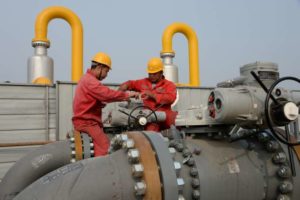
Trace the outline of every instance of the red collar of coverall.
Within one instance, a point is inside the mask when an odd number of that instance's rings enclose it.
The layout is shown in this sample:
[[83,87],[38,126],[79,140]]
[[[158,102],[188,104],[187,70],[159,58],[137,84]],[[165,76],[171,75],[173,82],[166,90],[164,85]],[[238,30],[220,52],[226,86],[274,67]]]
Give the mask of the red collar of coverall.
[[90,70],[92,69],[87,69],[87,73],[86,71],[87,74],[91,75],[96,78],[96,75]]

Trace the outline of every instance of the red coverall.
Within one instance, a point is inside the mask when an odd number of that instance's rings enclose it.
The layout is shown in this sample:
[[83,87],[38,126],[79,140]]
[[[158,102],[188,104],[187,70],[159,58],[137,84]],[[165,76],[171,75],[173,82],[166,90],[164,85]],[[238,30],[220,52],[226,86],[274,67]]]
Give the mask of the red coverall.
[[85,75],[80,79],[76,88],[73,103],[73,117],[72,119],[74,128],[78,131],[84,132],[88,134],[92,137],[94,144],[94,150],[95,156],[106,155],[108,151],[109,145],[109,139],[105,134],[103,130],[102,117],[102,109],[106,104],[111,102],[127,100],[129,97],[127,93],[120,91],[113,90],[104,85],[93,75],[89,69]]
[[131,90],[143,93],[143,92],[148,90],[155,95],[156,99],[156,101],[153,99],[148,98],[143,100],[144,105],[149,107],[153,110],[156,110],[157,107],[161,106],[157,111],[164,111],[166,114],[166,120],[165,122],[161,122],[157,124],[155,123],[151,123],[147,124],[145,128],[146,130],[155,131],[159,131],[164,129],[168,129],[173,124],[175,124],[175,120],[177,113],[177,112],[171,110],[171,104],[175,101],[176,97],[176,87],[174,83],[170,81],[167,80],[163,77],[157,84],[152,86],[152,85],[151,81],[147,78],[142,79],[138,80],[130,80],[122,84],[123,85],[124,84],[128,86],[127,90]]

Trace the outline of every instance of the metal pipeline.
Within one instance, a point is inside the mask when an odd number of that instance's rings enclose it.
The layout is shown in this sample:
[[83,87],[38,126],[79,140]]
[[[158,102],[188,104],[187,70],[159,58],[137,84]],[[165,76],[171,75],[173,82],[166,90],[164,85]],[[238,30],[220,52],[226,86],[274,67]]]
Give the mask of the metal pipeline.
[[[75,162],[80,160],[89,158],[94,157],[94,147],[92,139],[85,133],[80,133],[76,131],[70,135],[70,139],[65,141],[60,141],[49,144],[42,146],[31,152],[25,156],[15,163],[13,167],[11,167],[4,177],[0,183],[0,200],[8,200],[12,199],[20,192],[29,185],[35,181],[39,178],[50,172],[71,162]],[[19,143],[22,144],[28,144],[26,143]]]
[[172,38],[174,34],[179,32],[183,34],[184,34],[188,41],[189,53],[189,86],[199,86],[200,84],[199,71],[198,50],[198,41],[197,36],[193,29],[189,26],[186,24],[177,22],[170,25],[164,30],[162,38],[162,46],[161,57],[169,56],[174,57],[175,52],[173,51],[172,44]]
[[66,199],[79,200],[85,199],[92,200],[97,200],[101,199],[105,200],[110,199],[135,199],[135,194],[133,186],[134,184],[134,180],[131,174],[131,169],[127,159],[125,151],[118,151],[109,156],[94,158],[96,159],[88,159],[73,163],[60,168],[46,175],[35,182],[20,193],[14,200],[27,200],[31,199],[42,200]]
[[72,81],[78,82],[83,73],[83,29],[82,24],[78,16],[70,10],[64,7],[57,6],[53,6],[45,9],[37,16],[35,24],[35,38],[31,41],[34,43],[47,43],[49,47],[50,42],[47,38],[47,28],[48,24],[52,19],[56,18],[60,18],[66,20],[70,24],[72,31]]
[[48,144],[40,147],[34,151],[31,152],[22,158],[13,165],[6,174],[0,183],[0,200],[8,200],[12,199],[27,186],[32,183],[39,178],[52,171],[60,167],[70,163],[70,148],[69,141],[60,141],[54,143]]
[[[240,140],[233,143],[220,140],[213,140],[206,136],[196,139],[181,139],[176,132],[166,132],[167,138],[156,132],[143,131],[141,132],[127,132],[113,137],[111,145],[115,152],[107,156],[79,161],[62,167],[44,176],[22,191],[15,199],[20,200],[34,199],[38,200],[67,199],[77,200],[82,199],[96,200],[115,199],[162,199],[169,200],[180,199],[193,200],[204,199],[244,200],[261,199],[299,199],[300,191],[296,189],[300,183],[299,177],[292,177],[287,161],[285,150],[265,132],[257,134],[257,139],[253,138]],[[296,162],[298,170],[300,165]]]

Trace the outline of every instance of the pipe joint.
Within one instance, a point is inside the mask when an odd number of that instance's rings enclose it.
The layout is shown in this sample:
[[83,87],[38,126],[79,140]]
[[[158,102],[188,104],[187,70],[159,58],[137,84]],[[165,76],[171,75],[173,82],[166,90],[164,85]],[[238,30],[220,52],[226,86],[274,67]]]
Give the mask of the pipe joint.
[[52,6],[44,10],[37,16],[35,24],[35,36],[32,41],[32,45],[33,47],[42,45],[48,48],[50,47],[50,42],[47,37],[48,25],[51,20],[58,18],[62,19],[68,22],[71,27],[72,33],[72,81],[76,82],[79,81],[83,73],[83,29],[82,24],[78,16],[70,10],[64,7],[58,6]]
[[166,56],[175,56],[175,52],[173,51],[172,44],[172,40],[173,36],[177,33],[181,33],[185,35],[188,41],[189,53],[189,85],[192,86],[199,86],[200,84],[199,76],[198,45],[198,41],[197,36],[193,29],[189,26],[183,23],[173,23],[166,28],[163,33],[162,40],[162,50],[160,54],[163,59],[165,55]]
[[172,58],[175,57],[175,52],[161,52],[160,55],[161,58],[170,57]]
[[48,48],[50,47],[50,41],[45,42],[47,41],[42,41],[38,40],[40,41],[32,41],[32,47],[35,47],[33,48],[40,46]]

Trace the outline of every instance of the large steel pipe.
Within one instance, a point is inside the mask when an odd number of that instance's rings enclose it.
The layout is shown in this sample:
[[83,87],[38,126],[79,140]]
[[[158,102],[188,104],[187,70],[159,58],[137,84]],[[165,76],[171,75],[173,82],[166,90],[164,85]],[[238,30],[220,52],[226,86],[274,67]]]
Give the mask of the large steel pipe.
[[[80,161],[73,164],[67,165],[48,174],[38,180],[21,192],[16,198],[24,200],[34,199],[38,200],[57,199],[95,199],[99,200],[114,199],[160,199],[169,200],[180,199],[223,200],[284,199],[299,199],[300,192],[295,188],[299,188],[299,178],[292,176],[287,157],[286,149],[266,132],[259,133],[250,137],[230,143],[222,139],[217,140],[203,135],[193,138],[181,139],[177,131],[163,133],[166,137],[154,132],[142,131],[144,132],[128,132],[115,136],[111,142],[111,148],[112,154],[104,157]],[[300,168],[298,161],[294,164],[297,172]]]
[[88,159],[73,163],[60,168],[44,176],[28,187],[15,198],[15,200],[57,200],[66,199],[79,200],[86,199],[90,200],[126,199],[135,199],[134,185],[134,181],[131,173],[131,169],[127,159],[126,152],[124,151],[118,151],[109,156],[92,159]]
[[0,200],[8,200],[12,199],[27,186],[32,183],[39,178],[48,173],[60,167],[70,163],[70,146],[68,141],[61,141],[42,146],[35,150],[31,152],[22,158],[13,165],[6,174],[0,183]]

